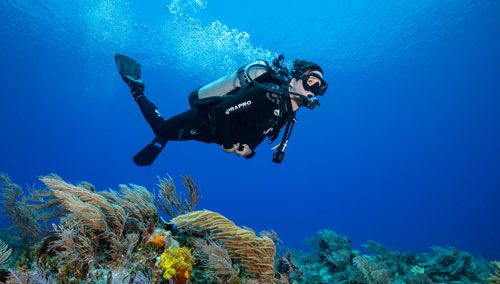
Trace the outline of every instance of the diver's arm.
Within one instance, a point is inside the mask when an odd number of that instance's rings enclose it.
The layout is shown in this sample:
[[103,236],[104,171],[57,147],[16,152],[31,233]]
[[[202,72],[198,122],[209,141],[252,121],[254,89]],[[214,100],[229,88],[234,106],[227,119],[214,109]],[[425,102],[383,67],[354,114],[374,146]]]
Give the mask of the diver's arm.
[[267,105],[271,103],[269,100],[265,99],[265,95],[259,87],[252,87],[241,91],[237,94],[231,96],[216,105],[215,109],[216,125],[216,131],[221,141],[222,145],[225,149],[232,149],[234,144],[241,142],[242,141],[234,141],[236,134],[234,128],[234,122],[235,116],[245,113],[265,109]]
[[221,146],[223,151],[227,153],[239,152],[238,151],[238,150],[240,146],[240,144],[238,143],[235,144],[234,143],[232,148],[225,148],[224,145]]
[[243,157],[245,157],[251,154],[254,151],[246,144],[242,144],[241,148],[243,149],[241,150],[236,150],[235,152],[238,156]]
[[240,128],[236,129],[235,136],[236,136],[238,141],[242,144],[247,144],[252,151],[266,138],[266,135],[261,132],[263,131],[260,131],[255,128],[239,127]]

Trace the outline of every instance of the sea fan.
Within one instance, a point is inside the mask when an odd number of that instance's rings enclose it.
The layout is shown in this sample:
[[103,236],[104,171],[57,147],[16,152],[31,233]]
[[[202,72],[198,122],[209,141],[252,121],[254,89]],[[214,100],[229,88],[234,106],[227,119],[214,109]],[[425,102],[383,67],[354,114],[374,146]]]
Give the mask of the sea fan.
[[38,221],[40,221],[40,217],[34,209],[28,205],[28,199],[24,196],[22,187],[12,182],[7,174],[0,173],[0,213],[12,222],[10,230],[12,232],[20,232],[24,243],[29,242],[35,242],[41,239],[46,233],[41,227]]
[[37,266],[35,269],[35,274],[31,275],[29,275],[29,282],[32,284],[49,284],[54,283],[52,276],[46,274],[46,273],[42,268]]
[[329,230],[320,230],[315,237],[306,240],[318,250],[318,257],[322,260],[336,272],[343,271],[351,262],[351,249],[350,245],[351,243],[350,239],[346,237]]
[[225,249],[214,241],[209,239],[208,244],[205,240],[197,238],[194,242],[195,247],[200,251],[203,256],[201,259],[202,266],[206,268],[213,273],[217,284],[230,284],[237,283],[238,277],[240,271],[238,265],[232,264],[232,260]]
[[500,284],[500,262],[496,261],[493,261],[492,263],[497,269],[493,275],[492,273],[486,281],[489,283],[494,284]]
[[359,283],[376,284],[385,284],[390,283],[388,270],[385,269],[382,263],[377,264],[372,261],[370,257],[367,256],[363,257],[358,256],[353,259],[353,262],[358,273]]
[[10,257],[12,252],[12,249],[9,248],[8,245],[1,240],[0,241],[0,269],[5,269],[7,268],[10,261]]
[[173,218],[186,213],[193,212],[196,206],[201,199],[200,190],[199,188],[193,180],[191,176],[182,176],[182,183],[187,195],[187,199],[183,191],[178,194],[171,176],[167,176],[166,178],[159,178],[159,184],[157,184],[160,189],[158,195],[158,199],[156,199],[156,204],[159,209],[169,216]]
[[[134,284],[150,284],[152,283],[151,276],[140,271],[137,271],[135,274],[130,272],[129,270],[124,270],[122,269],[118,271],[113,271],[113,272],[109,274],[110,279],[106,279],[106,283],[117,284],[129,283]],[[133,278],[131,283],[131,280],[132,276]]]
[[[60,239],[52,244],[52,248],[60,252],[60,256],[66,264],[82,268],[86,267],[88,262],[93,261],[99,263],[101,259],[109,257],[115,261],[122,260],[124,255],[128,264],[129,257],[139,240],[139,234],[126,234],[132,231],[139,231],[146,233],[158,218],[154,202],[154,197],[144,188],[134,185],[130,185],[133,189],[121,184],[122,194],[114,191],[104,192],[96,192],[94,188],[87,183],[78,185],[74,185],[66,182],[59,177],[53,175],[40,178],[53,193],[54,199],[67,211],[67,215],[63,219],[66,225],[61,229],[56,231]],[[97,260],[97,252],[108,246],[112,249],[106,250],[104,254],[100,254]]]
[[31,284],[30,282],[30,278],[28,274],[20,273],[19,274],[16,272],[10,269],[9,270],[9,277],[6,283],[7,284]]
[[260,238],[256,236],[254,232],[240,228],[232,222],[218,213],[206,210],[194,212],[179,216],[171,220],[176,226],[187,230],[197,228],[197,227],[211,232],[209,239],[218,239],[231,257],[231,258],[240,260],[240,267],[244,267],[246,272],[253,274],[261,283],[271,283],[275,280],[274,265],[274,258],[276,249],[273,241],[266,237]]
[[93,241],[88,235],[79,231],[75,229],[69,229],[57,230],[56,233],[59,238],[52,243],[49,247],[52,251],[57,251],[59,257],[63,262],[64,264],[80,269],[87,266],[89,262],[94,260],[95,256],[97,241]]
[[296,274],[301,279],[303,275],[303,271],[293,262],[291,253],[288,250],[284,255],[279,258],[278,259],[276,267],[277,272],[280,276],[280,280],[284,281],[286,283],[292,283],[291,275]]
[[[136,276],[135,276],[133,284],[151,284],[152,282],[151,276],[148,274],[146,274],[141,272],[137,272]],[[125,281],[130,279],[128,279],[126,277]],[[130,282],[126,282],[124,283],[128,283]]]

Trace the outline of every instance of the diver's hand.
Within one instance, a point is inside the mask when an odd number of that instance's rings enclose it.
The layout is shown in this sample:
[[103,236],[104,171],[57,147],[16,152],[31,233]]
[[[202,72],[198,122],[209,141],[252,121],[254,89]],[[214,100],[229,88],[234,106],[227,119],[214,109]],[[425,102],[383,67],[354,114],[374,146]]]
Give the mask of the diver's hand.
[[237,150],[235,151],[238,156],[243,157],[244,157],[252,153],[252,151],[248,145],[247,144],[243,144],[243,146],[242,144],[243,150]]
[[239,143],[235,143],[237,144],[233,144],[233,148],[229,148],[229,149],[224,148],[224,145],[221,146],[223,151],[227,153],[232,153],[238,150],[238,149],[240,145]]

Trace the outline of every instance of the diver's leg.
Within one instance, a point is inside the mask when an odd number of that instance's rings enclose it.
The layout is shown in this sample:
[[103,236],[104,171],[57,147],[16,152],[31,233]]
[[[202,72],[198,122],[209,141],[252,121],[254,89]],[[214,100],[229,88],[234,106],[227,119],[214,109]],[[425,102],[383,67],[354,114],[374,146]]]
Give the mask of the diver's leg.
[[208,110],[201,110],[197,108],[193,108],[185,112],[172,117],[167,120],[164,119],[155,105],[142,94],[136,98],[136,100],[145,118],[151,127],[156,136],[172,141],[195,140],[210,143],[215,142],[216,138],[211,130],[210,122],[208,118]]
[[210,122],[208,118],[208,111],[194,108],[166,120],[159,124],[158,132],[155,132],[157,135],[168,140],[173,141],[195,140],[210,143],[217,142],[214,134],[211,130]]
[[149,99],[145,97],[143,93],[141,93],[141,94],[137,96],[136,101],[144,117],[151,127],[154,133],[158,136],[159,136],[158,132],[160,128],[160,125],[165,122],[165,121],[158,109]]

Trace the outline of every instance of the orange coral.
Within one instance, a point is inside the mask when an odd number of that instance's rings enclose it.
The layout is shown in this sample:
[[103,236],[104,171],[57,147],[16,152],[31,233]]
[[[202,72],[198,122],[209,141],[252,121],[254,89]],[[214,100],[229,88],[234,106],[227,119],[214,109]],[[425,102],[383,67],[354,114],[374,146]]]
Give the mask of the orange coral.
[[148,241],[154,244],[160,246],[158,247],[163,247],[165,244],[165,240],[163,235],[159,235],[157,236],[153,239],[152,239]]

